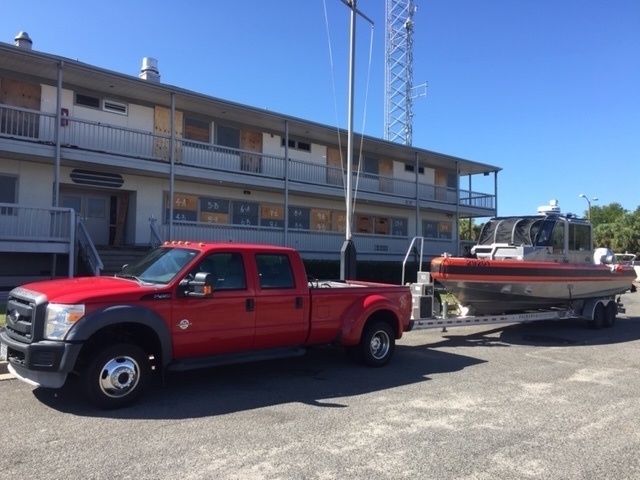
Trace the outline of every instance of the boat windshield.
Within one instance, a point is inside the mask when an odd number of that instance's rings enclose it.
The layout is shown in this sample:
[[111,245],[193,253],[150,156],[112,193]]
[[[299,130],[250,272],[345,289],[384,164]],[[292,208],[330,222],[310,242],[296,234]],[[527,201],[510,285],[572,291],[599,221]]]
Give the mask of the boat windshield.
[[504,243],[512,245],[533,245],[535,236],[538,232],[544,220],[537,217],[506,217],[492,219],[486,223],[481,233],[478,243],[480,245],[490,245],[494,243]]
[[536,246],[550,246],[553,236],[552,234],[556,223],[554,220],[544,220],[539,226],[539,227],[533,238],[534,242],[532,243]]
[[116,275],[116,277],[133,279],[143,283],[164,284],[170,283],[180,271],[198,254],[198,250],[193,250],[181,248],[170,248],[162,247],[152,251],[136,262],[126,266]]

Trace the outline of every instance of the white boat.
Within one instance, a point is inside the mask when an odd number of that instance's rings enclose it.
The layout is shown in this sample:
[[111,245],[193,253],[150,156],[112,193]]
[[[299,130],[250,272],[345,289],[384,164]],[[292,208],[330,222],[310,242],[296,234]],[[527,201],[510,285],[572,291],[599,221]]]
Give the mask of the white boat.
[[592,246],[592,225],[587,221],[570,214],[563,215],[556,203],[538,209],[538,215],[530,216],[492,218],[484,226],[477,245],[472,248],[473,258],[444,256],[431,260],[431,275],[456,297],[463,307],[468,307],[477,314],[491,314],[524,311],[534,309],[570,306],[574,301],[613,296],[633,289],[633,282],[637,274],[631,266],[621,264],[612,251],[602,248],[594,250]]

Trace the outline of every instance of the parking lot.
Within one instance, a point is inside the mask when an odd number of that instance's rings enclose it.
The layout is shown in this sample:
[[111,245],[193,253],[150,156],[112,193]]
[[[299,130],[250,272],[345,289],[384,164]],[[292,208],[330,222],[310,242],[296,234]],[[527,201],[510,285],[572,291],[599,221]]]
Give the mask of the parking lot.
[[111,412],[95,411],[76,396],[74,381],[59,391],[35,389],[17,380],[0,381],[3,445],[0,457],[0,478],[263,479],[497,479],[605,479],[640,478],[640,293],[623,296],[627,309],[612,329],[590,330],[583,321],[540,322],[531,324],[409,332],[399,341],[392,364],[377,370],[350,364],[341,348],[319,347],[300,358],[172,374],[132,408]]

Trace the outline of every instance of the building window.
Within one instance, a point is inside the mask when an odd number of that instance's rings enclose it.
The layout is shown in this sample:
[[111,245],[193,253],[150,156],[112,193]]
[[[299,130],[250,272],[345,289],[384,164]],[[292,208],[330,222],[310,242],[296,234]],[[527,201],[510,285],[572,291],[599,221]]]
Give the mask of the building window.
[[[311,150],[311,143],[309,142],[292,139],[288,139],[288,146],[289,148],[303,151],[310,152]],[[283,136],[281,139],[281,146],[284,147],[285,145],[285,139]]]
[[193,140],[198,142],[209,143],[210,141],[210,122],[193,118],[185,117],[184,120],[184,138],[186,139]]
[[[17,204],[17,190],[18,178],[14,176],[0,175],[0,203],[9,204]],[[0,206],[0,215],[15,215],[15,209],[7,206]]]
[[240,148],[240,130],[237,128],[221,125],[217,125],[216,130],[216,134],[217,144],[221,146],[238,149]]
[[377,175],[379,174],[379,163],[377,158],[368,157],[364,157],[364,172],[367,173]]
[[77,93],[75,95],[75,104],[89,108],[100,109],[107,112],[123,115],[128,115],[128,106],[127,104],[85,94]]
[[423,220],[422,223],[423,236],[426,238],[433,239],[452,240],[452,222],[446,221],[435,221]]
[[95,97],[78,93],[76,93],[75,98],[75,103],[82,106],[99,109],[100,107],[100,98]]
[[[415,166],[410,164],[405,164],[404,168],[406,172],[415,172]],[[418,173],[420,174],[424,174],[424,167],[419,167],[418,169]]]

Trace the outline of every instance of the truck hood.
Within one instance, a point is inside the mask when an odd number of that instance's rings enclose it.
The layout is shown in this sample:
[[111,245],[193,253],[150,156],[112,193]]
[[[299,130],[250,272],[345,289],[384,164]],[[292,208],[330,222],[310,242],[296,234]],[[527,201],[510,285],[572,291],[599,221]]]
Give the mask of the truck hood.
[[26,290],[46,296],[47,301],[64,304],[72,304],[102,302],[113,297],[121,301],[135,301],[146,295],[152,295],[161,291],[168,292],[170,287],[166,285],[140,285],[136,280],[113,277],[79,277],[74,278],[36,282],[24,285],[15,289],[16,293]]

